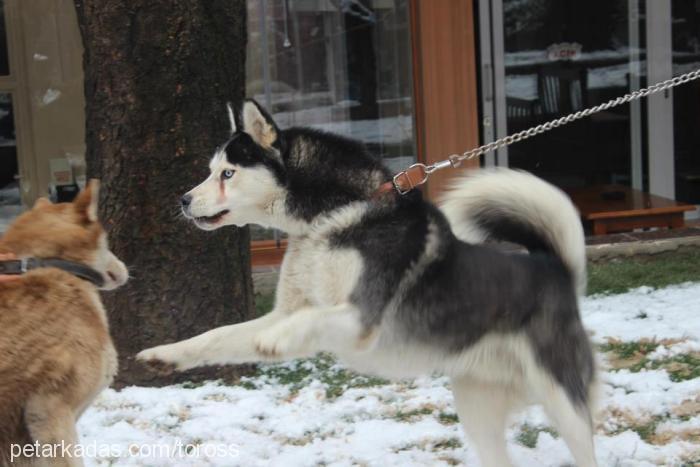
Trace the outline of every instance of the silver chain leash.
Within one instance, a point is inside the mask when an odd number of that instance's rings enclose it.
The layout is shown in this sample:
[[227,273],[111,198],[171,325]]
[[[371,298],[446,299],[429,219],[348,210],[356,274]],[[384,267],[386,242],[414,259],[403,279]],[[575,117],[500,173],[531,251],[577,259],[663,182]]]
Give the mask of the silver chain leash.
[[[700,69],[675,77],[629,93],[593,107],[588,108],[544,123],[508,136],[496,140],[460,154],[452,154],[445,160],[429,165],[418,163],[411,166],[408,170],[419,168],[426,173],[421,183],[415,183],[414,187],[426,182],[430,173],[449,167],[458,167],[463,162],[521,141],[604,110],[612,108],[629,102],[700,78]],[[405,175],[405,171],[394,176],[394,185],[399,193],[404,194],[411,190],[401,186],[397,183]]]

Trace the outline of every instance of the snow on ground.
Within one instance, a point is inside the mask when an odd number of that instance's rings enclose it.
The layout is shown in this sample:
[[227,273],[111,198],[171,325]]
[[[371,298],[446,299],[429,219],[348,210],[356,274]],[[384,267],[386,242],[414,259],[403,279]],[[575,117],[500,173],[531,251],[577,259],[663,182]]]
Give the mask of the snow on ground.
[[[120,391],[106,390],[78,423],[83,445],[100,449],[110,445],[110,451],[87,460],[87,465],[147,465],[300,466],[323,465],[343,466],[478,465],[474,450],[464,439],[453,408],[448,379],[441,376],[394,383],[355,375],[336,364],[329,356],[262,367],[256,375],[232,387],[213,382],[190,388],[179,386],[156,389],[132,387]],[[658,290],[641,288],[619,295],[589,297],[582,302],[582,314],[596,344],[606,352],[603,358],[601,413],[595,440],[600,467],[665,466],[700,466],[700,284],[685,284]],[[564,443],[549,426],[541,408],[533,407],[514,417],[507,433],[510,454],[517,467],[573,465]]]

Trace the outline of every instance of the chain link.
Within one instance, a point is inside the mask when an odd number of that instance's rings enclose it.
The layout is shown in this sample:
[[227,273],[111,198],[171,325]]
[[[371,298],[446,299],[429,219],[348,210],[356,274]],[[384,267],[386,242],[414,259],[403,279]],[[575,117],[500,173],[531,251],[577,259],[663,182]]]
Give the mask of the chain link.
[[426,167],[428,173],[450,166],[456,167],[466,160],[470,160],[479,156],[527,139],[534,136],[591,115],[629,102],[691,81],[700,78],[700,69],[655,84],[645,88],[639,89],[596,106],[588,108],[516,133],[483,145],[460,154],[453,154],[447,160],[430,165]]

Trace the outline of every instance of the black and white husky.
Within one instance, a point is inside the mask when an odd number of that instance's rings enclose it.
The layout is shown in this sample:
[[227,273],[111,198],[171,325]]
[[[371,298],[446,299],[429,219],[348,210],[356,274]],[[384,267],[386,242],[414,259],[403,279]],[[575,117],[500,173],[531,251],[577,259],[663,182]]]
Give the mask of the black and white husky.
[[[274,310],[260,318],[245,323],[221,327],[187,340],[142,351],[137,358],[182,370],[204,365],[279,360],[310,356],[320,351],[331,352],[346,364],[362,372],[401,378],[437,372],[450,375],[457,412],[485,467],[509,466],[504,434],[508,414],[525,404],[542,404],[569,447],[579,467],[595,466],[591,410],[595,373],[593,352],[579,316],[578,297],[585,288],[585,248],[579,217],[568,198],[558,189],[527,173],[510,170],[477,170],[456,182],[439,209],[422,198],[421,193],[375,195],[377,188],[391,177],[386,168],[357,142],[315,130],[296,128],[281,131],[264,109],[253,101],[246,101],[238,113],[230,111],[232,135],[216,152],[210,162],[211,175],[182,198],[182,210],[200,229],[211,230],[224,226],[254,224],[281,229],[289,234],[289,245],[281,269]],[[481,243],[486,239],[500,239],[525,245],[530,254],[508,253]]]

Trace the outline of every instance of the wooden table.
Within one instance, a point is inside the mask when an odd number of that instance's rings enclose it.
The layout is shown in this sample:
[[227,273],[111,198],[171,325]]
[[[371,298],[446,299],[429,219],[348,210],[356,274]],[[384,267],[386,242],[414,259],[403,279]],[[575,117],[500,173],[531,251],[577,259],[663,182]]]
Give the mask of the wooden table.
[[567,190],[567,192],[578,209],[586,227],[595,235],[604,235],[610,233],[628,231],[641,228],[662,227],[673,229],[684,227],[684,212],[696,210],[695,206],[647,193],[621,185],[603,185]]

